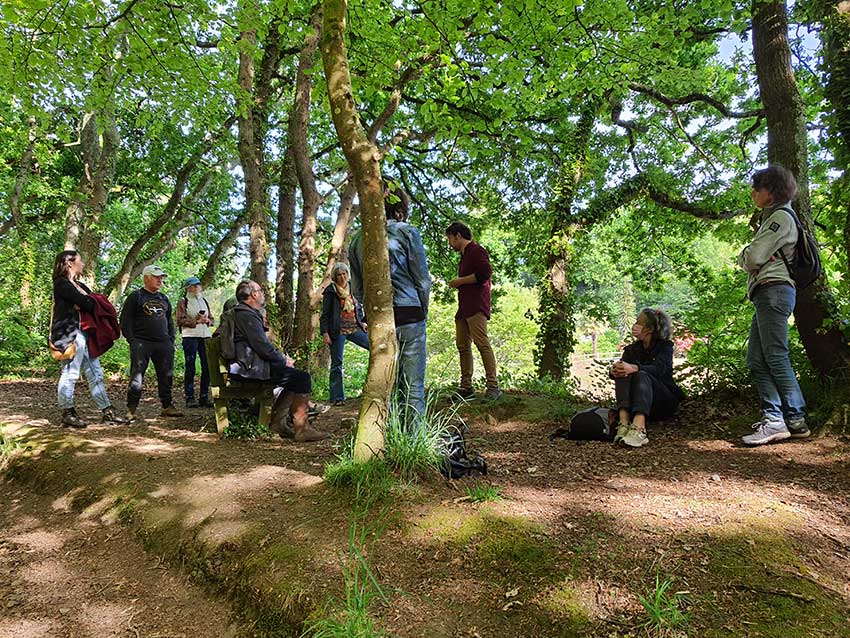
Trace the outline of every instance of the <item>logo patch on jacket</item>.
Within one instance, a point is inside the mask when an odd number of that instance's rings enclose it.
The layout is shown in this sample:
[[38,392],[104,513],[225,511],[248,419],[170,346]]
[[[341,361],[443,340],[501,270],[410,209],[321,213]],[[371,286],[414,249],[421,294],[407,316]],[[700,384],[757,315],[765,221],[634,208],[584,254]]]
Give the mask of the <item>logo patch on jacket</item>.
[[781,227],[779,223],[778,222],[774,222],[770,224],[769,229],[770,230],[774,232],[778,231]]

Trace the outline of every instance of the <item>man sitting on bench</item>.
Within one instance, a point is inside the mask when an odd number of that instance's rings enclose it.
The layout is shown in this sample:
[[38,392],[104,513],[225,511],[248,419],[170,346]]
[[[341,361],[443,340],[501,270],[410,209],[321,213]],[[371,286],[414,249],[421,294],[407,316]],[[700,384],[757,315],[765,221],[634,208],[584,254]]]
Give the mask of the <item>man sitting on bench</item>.
[[308,421],[308,410],[311,388],[311,379],[309,373],[295,368],[293,360],[277,350],[268,338],[260,311],[266,301],[263,288],[253,281],[243,281],[237,286],[236,297],[238,302],[234,309],[234,322],[233,339],[236,358],[230,365],[230,373],[236,379],[244,381],[272,381],[283,389],[275,401],[272,412],[270,429],[280,432],[286,430],[286,418],[291,412],[294,431],[294,439],[299,442],[308,442],[322,440],[330,435],[312,428]]

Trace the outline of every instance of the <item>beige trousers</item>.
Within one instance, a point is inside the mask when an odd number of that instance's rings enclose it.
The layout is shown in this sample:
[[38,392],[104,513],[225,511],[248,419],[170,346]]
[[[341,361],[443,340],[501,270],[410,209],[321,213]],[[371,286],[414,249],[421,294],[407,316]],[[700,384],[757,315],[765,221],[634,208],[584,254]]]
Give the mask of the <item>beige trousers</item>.
[[488,338],[487,329],[488,320],[483,313],[478,313],[465,319],[455,318],[456,334],[456,344],[459,352],[461,373],[460,388],[472,388],[473,360],[471,345],[473,341],[481,356],[485,372],[487,388],[498,388],[496,360]]

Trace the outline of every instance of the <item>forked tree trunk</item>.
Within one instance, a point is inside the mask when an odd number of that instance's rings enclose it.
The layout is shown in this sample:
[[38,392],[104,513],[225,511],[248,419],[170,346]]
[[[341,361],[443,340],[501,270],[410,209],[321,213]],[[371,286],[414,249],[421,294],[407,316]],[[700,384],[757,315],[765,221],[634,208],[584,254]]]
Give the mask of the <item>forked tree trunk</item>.
[[369,141],[359,119],[354,101],[345,43],[347,0],[325,0],[323,29],[322,54],[333,122],[359,194],[364,260],[363,268],[365,303],[369,317],[370,355],[366,382],[363,390],[354,450],[354,462],[365,462],[384,450],[383,432],[396,375],[397,344],[393,312],[387,236],[378,148]]
[[[800,190],[795,206],[802,224],[814,234],[809,188],[806,121],[804,105],[797,86],[791,62],[785,0],[760,1],[756,0],[752,7],[753,49],[761,99],[764,105],[768,129],[768,162],[782,164],[796,176]],[[825,277],[821,277],[817,282],[798,292],[794,315],[803,345],[813,368],[823,375],[847,374],[850,350],[839,328],[841,324],[831,292]]]
[[247,216],[244,211],[241,215],[236,218],[226,234],[221,239],[216,246],[208,259],[200,279],[203,289],[211,287],[215,280],[217,270],[225,253],[234,245],[242,229],[246,222]]

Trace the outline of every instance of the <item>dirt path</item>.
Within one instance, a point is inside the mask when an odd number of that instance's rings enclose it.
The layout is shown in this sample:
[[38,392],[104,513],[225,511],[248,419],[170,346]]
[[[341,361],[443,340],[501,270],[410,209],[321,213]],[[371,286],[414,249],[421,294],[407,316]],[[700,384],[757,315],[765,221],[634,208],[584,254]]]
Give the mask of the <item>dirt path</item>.
[[[485,456],[492,471],[486,482],[500,489],[503,501],[471,503],[465,490],[475,481],[433,481],[417,487],[401,487],[381,509],[381,532],[364,538],[363,551],[388,597],[370,608],[393,637],[622,637],[640,635],[646,616],[638,598],[652,593],[657,579],[671,579],[689,619],[684,635],[705,638],[850,638],[850,438],[834,436],[746,450],[736,443],[754,417],[752,401],[735,396],[688,402],[681,411],[691,417],[653,427],[647,448],[627,450],[606,444],[547,440],[556,406],[543,397],[509,396],[494,406],[472,405],[463,412],[471,428],[470,447]],[[184,419],[158,420],[153,402],[142,404],[143,422],[133,426],[95,427],[73,434],[54,427],[53,384],[45,381],[0,382],[0,424],[28,431],[26,438],[42,452],[16,468],[6,488],[13,539],[29,533],[26,521],[56,520],[46,526],[63,540],[42,559],[21,543],[0,545],[0,551],[31,561],[78,561],[66,573],[95,575],[68,606],[31,589],[5,616],[39,627],[65,626],[61,606],[75,618],[86,617],[86,595],[115,606],[93,616],[124,632],[170,609],[162,582],[143,579],[118,587],[121,578],[96,569],[112,543],[122,547],[134,532],[145,537],[148,550],[133,573],[163,573],[158,558],[186,567],[239,601],[250,601],[262,617],[293,626],[343,592],[342,568],[351,532],[350,495],[323,486],[320,474],[348,440],[345,418],[355,414],[355,402],[321,416],[318,425],[335,436],[314,446],[274,440],[218,441],[209,412],[194,411]],[[179,619],[192,616],[226,627],[210,603],[208,614],[182,613],[139,635],[188,633]],[[105,525],[98,516],[118,504],[129,513],[121,525]],[[12,494],[28,487],[44,492],[40,501]],[[80,412],[94,413],[86,398],[81,396]],[[213,628],[205,635],[227,635]]]
[[119,524],[104,522],[95,508],[81,515],[68,509],[64,502],[38,495],[12,483],[0,491],[0,638],[93,638],[120,637],[173,638],[203,636],[231,637],[238,635],[228,606],[209,596],[174,569],[155,560]]

